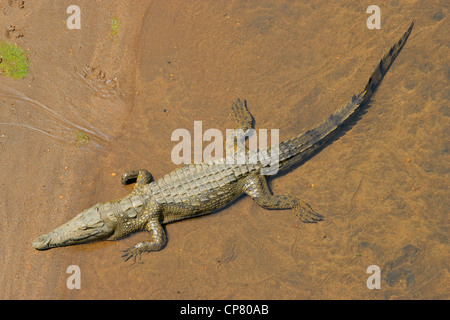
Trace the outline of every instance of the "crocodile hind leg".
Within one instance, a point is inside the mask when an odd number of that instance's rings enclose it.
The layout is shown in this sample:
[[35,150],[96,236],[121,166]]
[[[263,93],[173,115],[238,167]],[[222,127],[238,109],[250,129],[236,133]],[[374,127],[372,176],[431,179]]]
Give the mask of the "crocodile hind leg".
[[[239,140],[239,137],[247,137],[251,135],[250,130],[254,128],[254,119],[247,107],[247,104],[245,100],[242,102],[239,98],[235,103],[234,101],[231,109],[232,115],[235,121],[235,127],[233,132],[227,135],[224,147],[226,151],[226,155],[228,155],[234,151],[236,151],[236,144],[235,146],[236,136]],[[247,149],[247,147],[244,148]]]
[[259,175],[251,175],[246,180],[243,187],[243,191],[253,199],[260,206],[267,209],[289,209],[293,210],[295,215],[303,222],[314,222],[322,220],[322,216],[314,211],[307,203],[296,197],[289,195],[273,195],[268,188],[266,177]]
[[140,260],[141,254],[145,252],[158,251],[164,248],[167,242],[167,238],[164,229],[159,221],[157,217],[153,218],[146,224],[145,229],[151,233],[152,237],[152,241],[146,241],[138,243],[132,247],[124,251],[122,256],[125,260],[125,262],[134,257],[135,262],[138,255]]
[[149,183],[152,181],[152,176],[150,172],[144,169],[140,170],[132,171],[127,172],[122,175],[122,184],[125,185],[132,183],[136,180],[136,184],[135,188],[136,188]]

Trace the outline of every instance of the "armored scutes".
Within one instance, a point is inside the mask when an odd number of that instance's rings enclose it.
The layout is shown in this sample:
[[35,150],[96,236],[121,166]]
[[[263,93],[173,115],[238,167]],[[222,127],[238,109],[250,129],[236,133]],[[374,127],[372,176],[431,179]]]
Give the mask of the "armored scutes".
[[[323,218],[305,202],[294,196],[286,195],[273,195],[268,188],[265,169],[273,163],[249,150],[245,155],[246,160],[242,165],[228,159],[237,155],[232,153],[223,159],[184,166],[156,181],[152,181],[151,174],[146,170],[133,171],[123,174],[122,183],[127,184],[137,181],[132,193],[123,199],[95,205],[53,231],[36,239],[33,243],[34,248],[41,250],[102,240],[113,240],[120,239],[140,230],[147,230],[152,234],[152,240],[139,243],[125,251],[123,257],[127,260],[139,256],[143,253],[162,249],[166,243],[166,234],[163,228],[164,224],[209,213],[223,207],[243,194],[250,195],[260,207],[271,209],[290,209],[304,222],[316,222]],[[302,162],[320,149],[369,100],[406,42],[413,28],[414,21],[407,31],[382,59],[376,68],[363,91],[355,96],[344,106],[315,128],[269,149],[264,154],[277,154],[278,172],[282,172]],[[237,101],[233,105],[232,110],[236,123],[236,128],[246,132],[253,127],[253,118],[247,108],[246,102]]]

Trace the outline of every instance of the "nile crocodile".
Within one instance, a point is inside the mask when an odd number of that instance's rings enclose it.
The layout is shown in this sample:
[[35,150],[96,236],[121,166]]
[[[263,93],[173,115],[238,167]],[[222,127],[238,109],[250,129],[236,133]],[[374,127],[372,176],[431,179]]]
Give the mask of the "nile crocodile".
[[[35,248],[41,250],[102,240],[114,240],[123,238],[137,231],[146,230],[153,236],[151,240],[138,243],[124,252],[125,261],[133,257],[140,257],[142,253],[160,250],[165,246],[167,239],[163,225],[176,221],[210,213],[230,203],[243,194],[247,194],[260,206],[267,209],[290,209],[304,222],[314,222],[322,220],[322,216],[315,212],[306,202],[292,195],[273,195],[267,185],[267,176],[264,171],[269,165],[267,160],[247,161],[255,155],[255,151],[245,151],[245,163],[227,162],[228,157],[235,155],[235,150],[222,159],[186,165],[156,181],[152,181],[152,175],[146,170],[139,170],[125,173],[122,178],[122,184],[136,182],[133,192],[122,199],[98,204],[84,211],[68,222],[49,233],[39,237],[32,243]],[[317,127],[298,136],[266,149],[271,151],[276,148],[278,159],[278,172],[282,172],[302,162],[323,147],[338,131],[349,120],[368,102],[384,76],[406,42],[414,26],[414,20],[401,38],[380,61],[364,89]],[[246,102],[236,101],[231,108],[236,122],[236,128],[246,132],[254,126],[253,118],[247,108]]]

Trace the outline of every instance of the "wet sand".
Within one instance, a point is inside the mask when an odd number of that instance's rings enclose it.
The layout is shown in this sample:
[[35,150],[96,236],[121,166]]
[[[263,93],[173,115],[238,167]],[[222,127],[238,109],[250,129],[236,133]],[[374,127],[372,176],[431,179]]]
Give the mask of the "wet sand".
[[[313,1],[309,2],[275,1],[78,1],[83,19],[80,31],[66,28],[66,1],[10,1],[0,3],[0,39],[13,42],[28,52],[31,74],[24,80],[13,80],[0,75],[0,299],[449,299],[448,213],[450,71],[448,57],[448,6],[443,2],[381,1],[381,30],[368,30],[366,7],[358,1]],[[120,186],[121,173],[146,167],[156,179],[178,167],[171,162],[172,132],[180,127],[193,131],[194,120],[203,120],[203,130],[234,128],[229,109],[236,98],[246,99],[256,121],[256,128],[279,129],[282,141],[318,125],[363,88],[379,60],[416,19],[416,25],[408,41],[381,84],[364,115],[350,130],[294,171],[270,181],[274,194],[294,194],[307,202],[326,219],[318,224],[303,224],[289,211],[265,211],[246,196],[215,214],[167,225],[169,242],[164,250],[143,255],[139,263],[124,263],[120,252],[149,237],[144,231],[124,239],[37,252],[30,244],[36,237],[50,231],[93,204],[123,197],[133,188]],[[77,264],[81,271],[81,290],[68,290],[66,268]],[[381,270],[381,289],[368,290],[366,268],[377,264]],[[78,141],[80,131],[89,137],[89,141]]]

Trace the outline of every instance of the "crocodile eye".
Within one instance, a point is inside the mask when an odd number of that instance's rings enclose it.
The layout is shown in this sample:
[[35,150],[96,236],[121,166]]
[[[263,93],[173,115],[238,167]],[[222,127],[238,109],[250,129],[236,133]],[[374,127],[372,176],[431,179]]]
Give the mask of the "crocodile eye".
[[82,230],[86,230],[87,229],[87,225],[86,224],[82,224],[80,229]]

